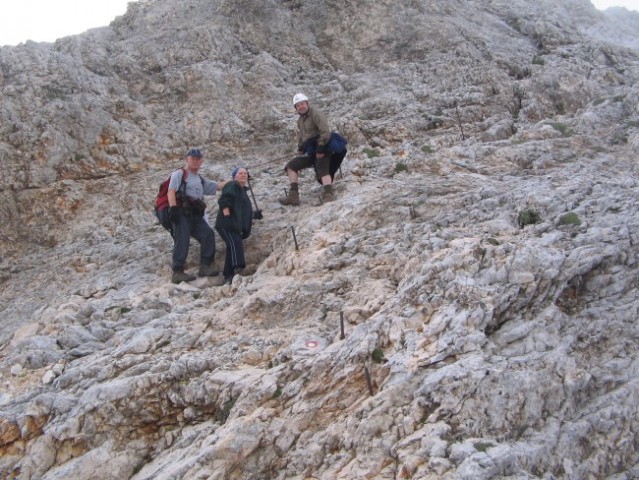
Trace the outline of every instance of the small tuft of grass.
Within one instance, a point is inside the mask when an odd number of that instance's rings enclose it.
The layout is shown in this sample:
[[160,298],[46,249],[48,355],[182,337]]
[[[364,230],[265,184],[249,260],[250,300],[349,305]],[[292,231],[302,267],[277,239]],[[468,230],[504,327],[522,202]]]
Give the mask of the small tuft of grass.
[[520,228],[524,228],[527,224],[528,225],[536,224],[541,222],[541,217],[539,213],[535,210],[529,209],[525,209],[518,214],[518,224]]
[[368,157],[369,158],[374,158],[379,156],[379,152],[377,150],[368,148],[364,148],[363,151]]
[[275,391],[273,395],[273,399],[278,398],[282,395],[282,389],[278,386]]
[[560,122],[553,122],[549,124],[556,130],[560,132],[562,136],[567,137],[571,136],[575,133],[574,132],[568,128],[568,126]]
[[227,420],[234,405],[237,400],[232,398],[225,402],[220,410],[216,413],[215,418],[219,423],[223,425]]
[[564,214],[559,218],[558,225],[577,225],[577,226],[581,224],[581,221],[577,214],[573,212],[569,212],[565,214]]
[[399,173],[404,172],[408,170],[407,165],[402,162],[398,162],[395,167],[395,173]]
[[532,64],[535,65],[545,65],[545,61],[541,56],[537,55],[535,55],[532,60]]
[[421,150],[423,153],[430,154],[434,153],[434,149],[429,145],[425,145],[421,147]]
[[476,442],[475,444],[474,442],[474,447],[477,451],[481,452],[485,452],[489,449],[496,445],[489,442]]
[[378,347],[372,351],[371,356],[372,359],[374,363],[383,363],[384,359],[384,354],[382,349]]
[[105,311],[106,312],[113,310],[119,311],[120,314],[125,314],[133,310],[131,309],[133,308],[116,305],[113,305],[106,308]]

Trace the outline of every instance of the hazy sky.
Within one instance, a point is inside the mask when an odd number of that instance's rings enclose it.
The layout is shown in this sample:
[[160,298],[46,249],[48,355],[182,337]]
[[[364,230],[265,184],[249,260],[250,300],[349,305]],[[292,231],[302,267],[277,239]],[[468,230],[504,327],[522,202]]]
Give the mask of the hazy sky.
[[622,6],[630,10],[639,10],[639,0],[590,0],[598,9],[605,9],[612,6]]
[[[115,17],[126,13],[127,4],[134,0],[3,0],[0,9],[0,45],[13,45],[30,40],[41,42],[52,42],[61,37],[81,33],[91,28],[108,25]],[[639,0],[591,0],[596,7],[602,9],[615,5],[624,6],[629,9],[639,10]],[[180,0],[176,0],[176,4],[180,4]]]
[[61,37],[82,33],[88,29],[108,25],[115,17],[125,13],[130,0],[2,0],[0,7],[0,45],[13,45],[30,40],[41,42],[52,42]]

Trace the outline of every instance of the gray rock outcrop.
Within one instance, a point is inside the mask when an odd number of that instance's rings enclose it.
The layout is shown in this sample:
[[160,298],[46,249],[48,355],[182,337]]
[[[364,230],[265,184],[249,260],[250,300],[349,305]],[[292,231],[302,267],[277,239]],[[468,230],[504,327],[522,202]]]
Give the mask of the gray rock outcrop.
[[[139,0],[108,26],[51,43],[0,48],[0,163],[3,168],[0,208],[0,383],[0,477],[26,479],[525,479],[630,479],[639,477],[638,382],[639,100],[639,13],[599,12],[586,0],[418,1],[194,0],[181,4],[167,0]],[[156,189],[191,145],[204,149],[206,176],[226,179],[234,165],[247,165],[264,220],[257,220],[247,245],[248,271],[224,287],[204,278],[179,286],[169,283],[171,239],[151,213]],[[284,208],[276,201],[288,184],[281,167],[294,153],[293,93],[303,90],[349,140],[349,152],[335,183],[338,201],[323,206],[311,171],[301,178],[302,206]],[[192,245],[189,269],[196,269],[198,245]],[[223,242],[218,238],[217,264],[223,259]]]

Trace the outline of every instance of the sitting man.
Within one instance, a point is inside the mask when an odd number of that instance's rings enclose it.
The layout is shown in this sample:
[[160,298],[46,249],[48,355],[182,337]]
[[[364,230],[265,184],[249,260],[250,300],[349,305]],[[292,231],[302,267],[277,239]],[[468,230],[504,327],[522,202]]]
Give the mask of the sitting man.
[[331,133],[326,117],[321,111],[309,105],[309,100],[303,93],[297,93],[293,99],[293,105],[299,116],[297,121],[298,133],[298,156],[289,161],[285,167],[290,183],[290,190],[288,195],[279,198],[279,202],[283,205],[300,205],[300,200],[298,186],[299,170],[314,167],[316,172],[316,176],[323,186],[322,203],[334,201],[335,197],[332,186],[332,177],[330,173],[331,159],[331,153],[327,148]]

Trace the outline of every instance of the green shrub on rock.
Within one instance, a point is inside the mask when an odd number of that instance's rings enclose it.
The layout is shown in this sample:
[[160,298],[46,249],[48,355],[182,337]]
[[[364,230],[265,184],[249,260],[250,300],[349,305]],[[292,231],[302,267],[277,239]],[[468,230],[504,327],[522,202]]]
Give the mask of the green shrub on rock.
[[536,211],[531,209],[527,209],[520,212],[518,216],[518,224],[520,228],[522,228],[527,225],[535,224],[541,222],[541,218],[540,214]]
[[558,225],[580,225],[581,221],[576,213],[572,212],[567,212],[569,213],[564,214],[559,218]]

